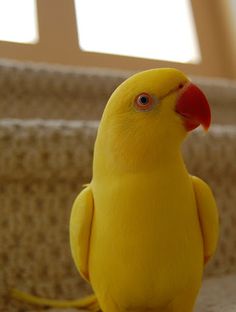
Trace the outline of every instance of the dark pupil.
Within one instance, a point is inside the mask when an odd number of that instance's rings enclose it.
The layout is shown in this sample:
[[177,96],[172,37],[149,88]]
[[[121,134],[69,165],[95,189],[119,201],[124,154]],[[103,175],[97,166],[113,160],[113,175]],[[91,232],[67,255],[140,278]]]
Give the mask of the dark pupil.
[[148,98],[145,96],[141,96],[140,98],[140,102],[143,104],[147,104],[148,102]]

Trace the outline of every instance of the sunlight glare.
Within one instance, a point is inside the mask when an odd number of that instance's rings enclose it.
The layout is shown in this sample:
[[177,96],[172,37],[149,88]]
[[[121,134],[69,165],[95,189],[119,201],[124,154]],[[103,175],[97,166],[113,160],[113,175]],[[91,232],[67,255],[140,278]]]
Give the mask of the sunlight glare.
[[29,43],[33,44],[38,42],[37,12],[36,4],[36,0],[25,0],[21,1],[17,0],[0,0],[0,40],[5,41],[23,43]]
[[187,63],[200,63],[201,57],[194,22],[191,5],[189,0],[122,0],[75,0],[77,22],[79,37],[79,44],[82,50],[87,51],[129,56]]

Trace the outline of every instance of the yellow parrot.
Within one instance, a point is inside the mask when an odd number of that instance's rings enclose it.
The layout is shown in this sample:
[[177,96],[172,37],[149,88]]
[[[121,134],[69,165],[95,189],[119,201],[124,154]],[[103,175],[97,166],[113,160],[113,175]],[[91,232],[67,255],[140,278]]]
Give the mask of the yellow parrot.
[[73,205],[70,222],[70,241],[73,258],[80,273],[91,285],[102,311],[107,312],[192,312],[201,283],[204,265],[215,252],[218,236],[218,213],[214,198],[208,185],[200,179],[189,175],[182,158],[180,147],[188,132],[201,125],[207,130],[210,124],[210,109],[205,96],[183,73],[175,69],[164,68],[144,71],[129,78],[116,89],[108,101],[99,127],[95,145],[92,180],[78,196]]

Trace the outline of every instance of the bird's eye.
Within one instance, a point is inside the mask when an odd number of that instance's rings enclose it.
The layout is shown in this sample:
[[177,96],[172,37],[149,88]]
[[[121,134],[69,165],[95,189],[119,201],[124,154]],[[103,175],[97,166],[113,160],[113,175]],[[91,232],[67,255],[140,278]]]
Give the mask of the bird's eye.
[[136,109],[143,111],[147,111],[151,109],[153,107],[154,101],[153,97],[147,93],[140,93],[135,99],[134,106],[135,104]]

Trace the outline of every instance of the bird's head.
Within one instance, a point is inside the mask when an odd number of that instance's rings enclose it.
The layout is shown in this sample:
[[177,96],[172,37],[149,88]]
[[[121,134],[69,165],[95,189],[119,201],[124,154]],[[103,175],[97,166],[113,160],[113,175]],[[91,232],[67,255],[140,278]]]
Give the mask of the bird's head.
[[114,92],[110,98],[105,109],[98,133],[95,151],[95,157],[99,148],[99,153],[102,153],[102,157],[114,164],[122,165],[128,168],[135,167],[135,168],[155,164],[161,154],[167,158],[169,153],[174,153],[175,149],[178,148],[188,132],[202,125],[206,131],[209,127],[211,118],[209,105],[202,91],[196,86],[181,72],[175,69],[165,68],[145,71],[134,75],[121,84]]

